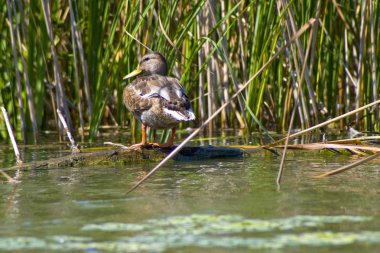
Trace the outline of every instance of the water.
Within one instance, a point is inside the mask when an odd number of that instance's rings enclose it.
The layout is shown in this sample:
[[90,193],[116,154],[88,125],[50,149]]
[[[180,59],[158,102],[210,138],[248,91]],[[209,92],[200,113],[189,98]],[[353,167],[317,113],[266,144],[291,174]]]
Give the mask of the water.
[[[262,152],[240,159],[198,161],[193,163],[171,162],[129,196],[124,193],[156,164],[154,163],[57,169],[44,169],[23,172],[20,183],[15,185],[4,182],[0,184],[0,251],[57,252],[220,252],[376,252],[380,245],[380,219],[379,209],[380,173],[379,160],[369,163],[361,167],[327,179],[318,180],[311,178],[320,173],[353,161],[358,157],[317,152],[296,151],[288,155],[282,186],[278,190],[275,184],[280,158]],[[39,148],[31,146],[24,149],[27,160],[48,158],[63,155],[65,149],[60,145]],[[3,144],[0,148],[0,161],[5,168],[14,164],[13,151]]]

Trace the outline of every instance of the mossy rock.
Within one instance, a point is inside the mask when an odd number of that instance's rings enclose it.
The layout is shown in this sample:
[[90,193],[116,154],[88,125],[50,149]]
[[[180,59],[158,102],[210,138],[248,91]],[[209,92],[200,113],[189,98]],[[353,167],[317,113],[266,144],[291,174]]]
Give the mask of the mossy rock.
[[[20,169],[58,168],[81,166],[90,166],[106,164],[124,164],[128,163],[155,162],[161,161],[177,147],[173,147],[169,149],[158,148],[140,149],[125,149],[121,148],[113,150],[105,150],[94,152],[84,152],[72,154],[63,157],[55,158],[43,161],[38,161],[27,163],[2,170],[5,171]],[[220,158],[239,158],[243,157],[243,151],[239,148],[218,147],[212,146],[198,146],[196,147],[185,147],[176,154],[172,159],[176,161],[184,161],[189,162],[193,161]]]

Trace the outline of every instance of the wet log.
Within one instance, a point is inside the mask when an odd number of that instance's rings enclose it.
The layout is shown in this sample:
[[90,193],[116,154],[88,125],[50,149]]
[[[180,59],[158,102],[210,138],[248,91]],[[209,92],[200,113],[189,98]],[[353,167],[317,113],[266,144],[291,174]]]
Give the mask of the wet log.
[[[111,164],[122,164],[148,162],[156,162],[161,160],[177,147],[173,147],[169,149],[158,148],[142,149],[124,149],[122,148],[110,150],[105,150],[94,152],[88,152],[74,153],[63,157],[55,158],[43,161],[39,161],[31,162],[5,169],[2,171],[7,171],[19,169],[57,168],[100,165]],[[207,146],[199,146],[195,147],[185,147],[177,154],[172,159],[176,161],[184,161],[189,162],[199,160],[227,158],[242,158],[244,153],[241,148]]]

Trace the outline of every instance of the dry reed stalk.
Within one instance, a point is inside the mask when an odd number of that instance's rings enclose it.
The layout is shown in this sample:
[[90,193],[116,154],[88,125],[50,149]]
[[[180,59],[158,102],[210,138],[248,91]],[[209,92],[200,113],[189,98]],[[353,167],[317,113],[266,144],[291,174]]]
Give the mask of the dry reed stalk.
[[202,125],[193,132],[184,140],[167,156],[158,164],[147,174],[138,182],[132,187],[128,190],[126,194],[128,194],[137,188],[151,176],[168,161],[174,156],[192,139],[205,127],[225,108],[242,92],[248,87],[251,82],[259,76],[263,71],[267,69],[274,60],[276,60],[279,55],[299,37],[315,23],[315,19],[310,19],[308,23],[304,24],[294,35],[289,41],[290,45],[285,45],[278,50],[247,82],[242,85],[237,92],[233,94],[229,100],[215,111],[213,115],[206,120]]
[[355,36],[353,37],[357,37],[356,34],[356,32],[354,28],[350,22],[347,22],[347,20],[344,15],[341,9],[339,4],[335,1],[337,0],[332,0],[334,6],[337,12],[339,17],[340,17],[344,24],[346,28],[347,29],[351,31],[351,33]]
[[[360,107],[362,99],[361,97],[362,93],[361,91],[363,87],[362,86],[362,80],[364,64],[364,48],[366,36],[365,37],[366,24],[365,20],[366,16],[366,0],[362,0],[361,13],[360,34],[360,39],[358,57],[357,82],[357,84],[355,88],[355,107],[356,109]],[[357,130],[359,127],[359,122],[361,117],[360,113],[356,113],[355,117],[356,117],[355,123]]]
[[[147,44],[145,44],[135,36],[134,36],[131,34],[125,29],[124,28],[124,32],[130,37],[134,40],[140,45],[146,49],[148,51],[153,51],[152,49],[147,46],[145,45]],[[138,48],[140,48],[139,46]]]
[[[237,78],[228,59],[229,53],[227,43],[225,36],[221,33],[219,28],[216,28],[216,33],[217,31],[218,36],[221,40],[221,50],[222,56],[224,56],[223,62],[223,66],[229,69],[229,75],[226,72],[224,76],[225,76],[227,80],[227,86],[228,84],[228,76],[230,75],[234,86],[234,91],[238,90],[238,83],[240,83]],[[245,128],[247,125],[247,121],[245,111],[245,106],[241,96],[238,96],[238,101],[239,107],[241,114],[240,114],[238,110],[236,110],[237,114],[236,116],[240,125],[240,128]],[[212,27],[214,27],[217,22],[215,16],[214,5],[212,5],[213,3],[209,0],[207,5],[210,5],[210,17],[212,21]],[[224,93],[225,91],[228,92],[228,85],[227,87],[223,86],[222,88]],[[223,30],[227,29],[226,28],[226,22],[223,22],[222,27]],[[225,103],[224,97],[222,94],[221,99],[222,104]],[[216,67],[213,72],[217,71]],[[222,15],[223,17],[223,13],[222,11]]]
[[[314,59],[315,49],[316,41],[318,34],[319,22],[316,22],[313,27],[312,35],[313,33],[313,35],[311,47],[309,61],[309,75],[312,76],[312,74]],[[317,20],[320,20],[321,4],[321,0],[318,0],[317,5],[317,9],[316,14],[314,18]]]
[[[204,76],[202,71],[201,73],[201,69],[203,65],[204,61],[204,53],[203,49],[202,49],[198,51],[198,69],[200,73],[199,75],[198,82],[198,95],[199,93],[198,106],[199,118],[201,122],[204,122],[206,119],[205,105],[205,101],[204,96],[205,96],[204,91]],[[203,15],[201,11],[197,16],[197,34],[198,38],[199,38],[203,36],[203,31],[201,27],[201,24],[203,24]]]
[[[52,110],[55,112],[56,112],[57,107],[54,94],[53,87],[51,84],[50,77],[48,73],[47,75],[47,80],[50,80],[45,83],[45,84],[47,87],[51,102]],[[54,122],[56,123],[57,130],[59,127],[59,125],[57,113],[53,113],[54,118]]]
[[[293,64],[296,66],[298,65],[296,61],[296,56],[293,57],[294,61],[294,63],[290,63],[290,59],[291,59],[289,51],[291,51],[294,55],[294,51],[290,48],[285,49],[285,57],[288,63],[288,67],[290,76],[290,80],[289,82],[290,89],[288,89],[289,93],[287,93],[288,98],[288,102],[286,107],[287,111],[286,113],[285,110],[283,115],[287,115],[290,110],[291,106],[291,97],[293,97],[289,94],[293,93],[294,101],[299,101],[300,99],[299,98],[301,94],[301,100],[303,96],[302,91],[302,90],[298,89],[299,85],[298,85],[294,75],[293,74]],[[298,103],[294,103],[294,107],[297,108],[299,117],[300,124],[302,128],[305,128],[305,124],[304,115],[302,108],[302,104],[304,104],[305,103],[300,103],[296,102]],[[283,28],[282,27],[282,32],[284,40],[284,43],[288,43],[290,34],[285,32]],[[287,129],[288,122],[284,116],[284,118],[282,130]],[[278,12],[282,12],[280,10],[280,5],[277,5],[278,11]],[[301,92],[296,92],[299,90]],[[290,85],[291,81],[292,85]]]
[[[309,66],[306,66],[306,70],[304,76],[310,100],[314,118],[314,122],[317,123],[319,122],[319,111],[317,105],[314,88],[313,87],[310,74],[308,67]],[[298,28],[295,22],[293,13],[292,8],[290,5],[287,9],[287,15],[285,15],[287,23],[288,23],[287,28],[291,38],[292,35],[293,37],[294,32],[298,30]],[[300,41],[296,39],[296,43],[295,41],[298,56],[301,62],[300,64],[304,66],[305,56],[303,48],[303,47]],[[284,10],[289,3],[287,0],[281,0],[277,2],[280,3],[280,7],[282,4],[282,10]],[[308,122],[308,112],[305,112],[305,118],[307,124]],[[297,67],[299,65],[296,65],[296,69]],[[293,58],[296,59],[296,57]]]
[[[27,97],[28,104],[31,123],[32,123],[33,137],[34,143],[37,144],[38,128],[37,130],[36,114],[33,100],[34,98],[32,89],[29,81],[29,77],[27,69],[27,65],[24,57],[22,51],[23,46],[21,42],[21,38],[18,24],[16,21],[15,25],[18,44],[20,51],[20,55],[21,61],[23,68],[23,72],[25,81]],[[16,20],[17,15],[16,11],[16,7],[14,1],[12,1],[13,9],[13,14]],[[25,34],[25,27],[24,29],[24,36]],[[21,18],[23,18],[23,15],[21,15]],[[20,5],[21,7],[21,2]]]
[[105,108],[105,114],[107,114],[107,118],[108,116],[111,120],[114,126],[119,126],[119,125],[109,106],[110,105],[106,105]]
[[159,12],[158,14],[158,20],[160,29],[165,38],[174,49],[178,52],[180,52],[176,45],[170,38],[166,32],[166,31],[162,23]]
[[286,129],[287,125],[287,121],[289,113],[291,106],[292,97],[291,92],[292,94],[292,88],[290,85],[286,85],[286,87],[284,103],[282,115],[283,115],[281,123],[281,128],[279,128],[283,130]]
[[[370,20],[370,55],[371,63],[370,67],[371,71],[371,81],[373,100],[378,100],[378,90],[376,82],[377,78],[377,76],[376,69],[377,69],[375,45],[375,32],[374,13],[373,9],[374,1],[370,0],[369,4]],[[379,124],[379,112],[378,108],[374,108],[374,115],[375,129]]]
[[[350,110],[350,88],[349,84],[350,80],[349,79],[349,75],[346,73],[344,80],[345,84],[345,111],[349,112]],[[344,64],[346,67],[349,61],[349,55],[348,42],[347,33],[347,29],[344,29]],[[348,125],[348,119],[346,119],[346,125]]]
[[272,147],[275,145],[284,141],[288,138],[290,139],[293,138],[300,136],[322,127],[330,124],[334,122],[352,115],[354,115],[358,112],[362,111],[371,107],[376,106],[380,104],[380,100],[378,100],[371,103],[354,110],[353,110],[342,115],[336,117],[309,128],[296,133],[289,136],[276,141],[268,145],[264,146],[266,148]]
[[16,180],[11,177],[5,172],[1,169],[0,170],[0,174],[4,176],[3,177],[10,183],[14,183],[13,184],[20,182]]
[[74,138],[69,129],[65,119],[62,113],[59,109],[57,109],[57,113],[67,135],[70,142],[71,143],[70,148],[73,154],[76,153],[80,153],[80,148],[79,150],[78,146],[75,141]]
[[310,127],[310,121],[307,106],[305,100],[306,99],[303,92],[302,87],[302,81],[300,78],[301,74],[298,66],[299,64],[298,62],[296,53],[293,47],[290,48],[290,49],[292,53],[293,65],[294,66],[296,75],[292,75],[293,87],[293,91],[294,101],[300,101],[294,104],[297,106],[299,111],[299,115],[301,123],[302,128],[304,129]]
[[[303,80],[299,78],[301,75],[300,71],[299,66],[300,63],[298,61],[297,54],[294,47],[290,47],[290,50],[292,55],[291,59],[293,60],[293,64],[295,71],[296,75],[292,74],[293,88],[294,101],[299,101],[294,103],[296,107],[298,104],[299,115],[301,123],[301,127],[304,129],[310,127],[310,121],[308,109],[307,105],[305,101],[307,99],[304,94],[302,87]],[[292,69],[289,73],[293,73]],[[292,66],[292,64],[289,65]]]
[[[50,44],[53,61],[54,74],[56,95],[56,102],[58,109],[63,109],[64,112],[67,118],[68,124],[69,129],[72,131],[73,127],[71,119],[66,100],[66,98],[59,66],[58,55],[55,48],[54,40],[54,36],[52,28],[52,23],[50,13],[50,5],[48,0],[41,0],[42,7],[46,26],[47,32],[50,40]],[[58,129],[61,130],[61,128]]]
[[[200,122],[204,122],[206,119],[205,105],[205,101],[204,97],[205,97],[203,86],[204,88],[204,76],[202,72],[201,71],[204,61],[204,54],[203,49],[199,50],[198,51],[198,69],[199,73],[198,84],[198,92],[199,96],[198,101],[198,109]],[[200,38],[203,36],[203,31],[201,25],[204,21],[202,12],[199,12],[197,16],[197,37]]]
[[321,178],[329,176],[338,174],[350,169],[354,168],[360,165],[377,158],[380,157],[380,152],[379,152],[375,154],[358,161],[355,162],[344,166],[319,175],[314,177],[315,178]]
[[[221,75],[220,81],[221,87],[221,95],[220,93],[221,103],[224,104],[227,100],[228,102],[229,94],[229,90],[228,92],[229,85],[228,80],[229,82],[228,73],[228,67],[226,62],[222,62]],[[221,112],[221,128],[226,128],[228,127],[227,114],[228,107]],[[220,3],[221,7],[221,11],[222,17],[227,15],[226,14],[226,10],[225,1],[221,0]],[[226,31],[226,24],[224,21],[222,25],[222,31]]]
[[24,106],[22,96],[22,88],[20,74],[18,67],[18,59],[14,32],[12,22],[11,5],[9,1],[10,0],[7,0],[8,16],[8,26],[9,24],[11,42],[15,72],[16,78],[17,98],[19,105],[20,114],[21,122],[21,130],[22,136],[24,143],[26,140],[26,124],[24,110]]
[[329,143],[355,143],[363,141],[380,140],[380,136],[364,136],[360,137],[357,137],[345,139],[339,140],[329,141]]
[[[289,125],[288,131],[287,133],[287,137],[282,155],[280,166],[277,177],[276,182],[277,186],[280,186],[282,176],[284,168],[285,159],[287,150],[287,145],[288,147],[290,133],[292,129],[293,125],[296,108],[296,104],[293,110]],[[305,71],[307,71],[307,63],[311,47],[313,36],[314,38],[313,33],[314,29],[310,29],[309,39],[308,42],[307,49],[305,53],[305,57],[303,63],[300,76],[298,76],[298,81],[299,85],[298,90],[297,92],[300,94],[302,90],[302,82],[305,76]],[[298,99],[296,102],[295,100],[295,104],[299,103]]]
[[[289,137],[293,124],[295,116],[295,114],[297,110],[299,102],[298,95],[295,99],[294,103],[294,107],[291,115],[288,129],[287,138],[285,141],[285,144],[281,159],[280,165],[278,173],[276,180],[276,183],[279,188],[283,172],[286,153],[289,141]],[[297,90],[299,91],[297,93],[300,93],[301,87],[300,85]]]
[[[74,12],[73,21],[74,34],[76,39],[76,44],[78,48],[79,56],[81,62],[82,72],[84,80],[84,92],[86,97],[87,109],[88,114],[89,122],[91,122],[93,108],[91,94],[90,89],[90,85],[88,71],[88,67],[87,60],[86,60],[83,46],[83,42],[80,29],[79,29],[77,24],[76,21],[75,16],[78,16],[77,12],[75,12]],[[75,0],[69,0],[69,5],[73,1],[75,4]],[[77,5],[73,5],[72,9],[76,9],[73,7]]]
[[[330,150],[337,150],[342,149],[355,153],[359,152],[361,156],[362,155],[368,155],[363,151],[374,152],[380,152],[380,147],[351,143],[347,144],[341,144],[338,142],[329,142],[327,143],[318,143],[302,144],[298,144],[288,145],[288,148],[294,149],[315,150],[327,149]],[[277,148],[284,148],[284,146],[274,146]]]
[[[244,19],[243,6],[243,4],[240,4],[241,8],[239,11],[239,15],[237,20],[238,22],[238,37],[239,41],[240,61],[240,68],[242,72],[243,82],[245,82],[246,81],[248,76],[247,72],[246,57],[244,47],[244,42],[247,38],[246,30],[244,28],[242,19]],[[221,1],[223,7],[225,2],[225,1]]]
[[21,165],[23,164],[17,144],[16,140],[14,136],[13,132],[9,119],[6,109],[3,107],[1,107],[1,108],[4,118],[7,128],[8,133],[11,140],[11,141],[14,151],[16,158],[16,163],[17,165]]
[[[72,0],[69,0],[70,21],[72,44],[74,60],[74,75],[75,81],[74,79],[74,84],[78,98],[78,108],[80,127],[80,132],[83,141],[84,135],[84,124],[83,115],[82,100],[81,91],[79,87],[79,76],[77,55],[77,51],[76,49],[77,47],[75,39],[76,27],[75,29],[76,24],[75,20],[73,7],[72,2]],[[88,110],[91,111],[91,109]]]
[[[215,107],[216,100],[214,96],[215,92],[214,91],[214,86],[212,74],[212,62],[208,61],[207,66],[206,72],[207,90],[208,94],[207,99],[207,117],[209,118],[213,113]],[[210,31],[210,27],[212,28],[211,22],[210,11],[210,5],[205,5],[205,7],[202,11],[204,19],[203,27],[203,34],[208,35]],[[205,43],[203,48],[205,56],[209,56],[212,52],[210,42],[207,40]],[[210,122],[208,126],[208,131],[211,136],[215,127],[214,122]]]

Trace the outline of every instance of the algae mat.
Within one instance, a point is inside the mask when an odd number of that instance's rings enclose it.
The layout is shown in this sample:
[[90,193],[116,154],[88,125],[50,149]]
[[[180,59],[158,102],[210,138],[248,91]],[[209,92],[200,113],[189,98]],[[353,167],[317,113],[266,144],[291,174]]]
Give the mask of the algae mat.
[[0,238],[0,250],[6,251],[25,250],[53,250],[64,251],[105,252],[164,252],[171,249],[179,249],[190,246],[202,249],[213,248],[251,250],[275,250],[296,248],[300,246],[316,248],[327,246],[346,246],[354,243],[380,245],[380,231],[340,232],[334,232],[324,228],[330,224],[350,224],[371,222],[372,218],[363,216],[317,216],[303,215],[280,219],[247,219],[238,215],[190,215],[188,216],[177,216],[148,220],[143,223],[116,223],[88,224],[82,227],[81,231],[92,231],[99,230],[118,235],[111,241],[95,239],[89,236],[77,236],[55,235],[42,238],[36,237],[6,237]]

